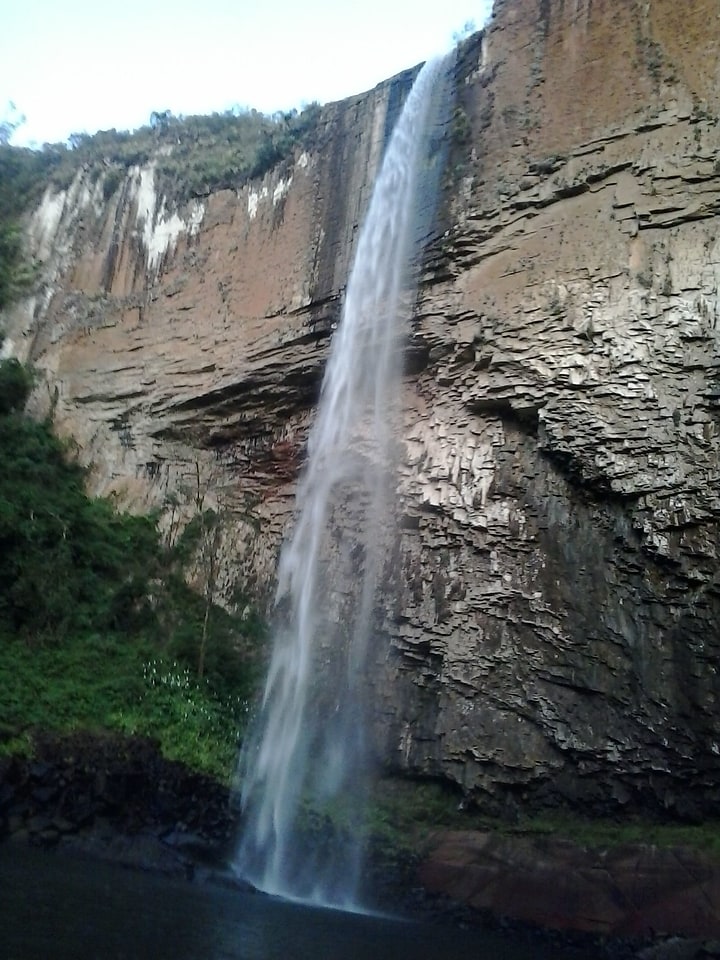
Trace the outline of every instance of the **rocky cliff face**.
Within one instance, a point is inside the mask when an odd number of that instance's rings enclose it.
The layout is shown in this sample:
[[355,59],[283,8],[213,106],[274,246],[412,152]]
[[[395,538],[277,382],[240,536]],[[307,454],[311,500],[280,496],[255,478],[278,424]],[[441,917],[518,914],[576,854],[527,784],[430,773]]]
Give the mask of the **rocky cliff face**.
[[238,191],[222,191],[181,206],[161,193],[154,165],[132,168],[123,184],[105,201],[105,176],[83,169],[66,192],[49,189],[29,225],[30,248],[42,265],[44,282],[37,296],[14,310],[5,323],[9,349],[44,370],[47,390],[38,390],[37,406],[51,409],[58,429],[76,439],[81,459],[92,468],[92,492],[116,497],[120,505],[136,511],[172,505],[170,512],[190,514],[198,492],[205,505],[233,515],[227,526],[228,586],[236,579],[262,592],[273,579],[276,553],[289,514],[311,408],[316,399],[330,335],[338,321],[356,231],[369,197],[384,143],[417,71],[411,69],[365,95],[325,107],[311,153],[306,151]]
[[[720,243],[717,227],[720,208],[720,17],[714,0],[617,3],[610,0],[497,0],[492,24],[460,50],[449,162],[437,231],[428,249],[410,340],[411,373],[405,380],[400,534],[388,561],[389,598],[379,613],[373,668],[379,750],[390,765],[459,783],[470,797],[539,803],[574,802],[598,810],[640,806],[696,817],[720,799],[719,616]],[[14,349],[44,369],[58,427],[76,438],[97,492],[114,493],[133,510],[192,500],[197,490],[227,510],[228,583],[237,576],[267,593],[292,497],[330,333],[337,322],[353,244],[387,131],[413,75],[410,71],[366,95],[326,107],[315,146],[238,192],[217,193],[178,210],[155,190],[153,167],[135,170],[110,201],[81,174],[66,194],[47,194],[29,229],[47,278],[42,294],[7,318]]]

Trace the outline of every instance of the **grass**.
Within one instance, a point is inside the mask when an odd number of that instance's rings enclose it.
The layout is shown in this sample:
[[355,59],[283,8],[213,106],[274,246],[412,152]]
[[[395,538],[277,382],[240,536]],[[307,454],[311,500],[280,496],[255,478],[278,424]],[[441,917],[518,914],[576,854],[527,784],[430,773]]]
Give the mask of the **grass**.
[[163,755],[210,774],[227,784],[232,778],[240,738],[248,711],[247,701],[240,696],[219,696],[208,683],[195,681],[187,667],[159,656],[147,640],[117,636],[90,636],[37,647],[17,639],[4,638],[0,642],[0,718],[2,737],[0,754],[32,753],[33,730],[62,733],[74,731],[113,732],[152,737],[159,743]]
[[633,816],[625,819],[595,819],[582,817],[576,814],[558,814],[524,816],[510,832],[535,838],[542,837],[562,837],[582,846],[594,849],[603,849],[635,844],[653,845],[666,848],[685,846],[720,858],[720,823],[713,821],[697,824],[665,823]]
[[609,849],[631,844],[655,845],[659,847],[687,847],[720,859],[720,822],[710,821],[700,824],[687,824],[657,821],[642,817],[589,818],[570,811],[521,813],[517,821],[512,823],[486,815],[478,808],[460,809],[460,793],[443,783],[386,778],[376,784],[369,813],[368,829],[374,845],[384,845],[406,854],[423,854],[435,831],[440,829],[489,831],[501,835],[534,839],[563,839],[590,849]]

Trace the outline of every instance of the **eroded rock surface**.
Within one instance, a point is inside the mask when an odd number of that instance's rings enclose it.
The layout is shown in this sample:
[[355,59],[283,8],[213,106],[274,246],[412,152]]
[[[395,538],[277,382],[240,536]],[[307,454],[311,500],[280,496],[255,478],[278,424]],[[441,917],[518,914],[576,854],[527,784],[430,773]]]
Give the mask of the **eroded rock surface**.
[[[451,147],[439,220],[428,248],[411,335],[403,403],[399,533],[388,559],[388,595],[379,612],[372,667],[378,749],[389,766],[457,781],[474,800],[581,803],[586,809],[653,808],[693,819],[717,808],[720,765],[718,570],[720,368],[718,323],[720,166],[720,21],[715,0],[621,4],[600,0],[504,0],[486,31],[463,45],[457,67],[457,104],[447,135]],[[315,144],[259,181],[178,207],[157,191],[152,167],[134,170],[108,202],[82,173],[67,193],[47,193],[30,226],[31,241],[44,267],[45,287],[6,320],[14,351],[46,372],[36,404],[53,407],[57,427],[76,439],[97,493],[112,493],[130,509],[191,510],[200,483],[207,503],[226,510],[226,586],[238,579],[268,597],[332,329],[338,320],[353,244],[386,136],[414,73],[410,71],[366,94],[325,108]]]
[[718,278],[718,58],[699,55],[720,43],[717,8],[698,3],[684,20],[674,5],[557,4],[503,3],[478,52],[470,47],[460,65],[456,118],[469,162],[457,161],[446,234],[429,266],[416,319],[415,339],[425,344],[428,365],[409,386],[405,465],[402,600],[387,630],[393,637],[395,679],[386,715],[401,764],[431,775],[441,771],[478,795],[504,784],[517,799],[548,802],[568,798],[598,809],[650,804],[690,817],[714,808],[718,778]]

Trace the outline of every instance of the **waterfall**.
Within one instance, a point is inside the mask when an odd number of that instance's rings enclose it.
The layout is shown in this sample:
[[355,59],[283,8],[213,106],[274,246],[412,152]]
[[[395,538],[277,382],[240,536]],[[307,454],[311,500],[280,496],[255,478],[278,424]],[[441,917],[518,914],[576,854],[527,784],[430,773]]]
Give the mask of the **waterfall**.
[[[274,645],[260,710],[241,754],[239,770],[244,825],[235,869],[261,889],[274,894],[343,907],[355,905],[362,835],[362,817],[369,762],[363,689],[366,654],[373,629],[377,599],[393,535],[395,472],[393,460],[393,422],[397,413],[403,342],[414,296],[408,282],[423,201],[418,199],[419,170],[425,161],[435,112],[447,96],[448,62],[436,59],[423,66],[408,96],[385,153],[358,242],[339,327],[334,335],[315,421],[309,439],[306,467],[298,485],[295,523],[279,558]],[[326,826],[331,820],[336,830],[329,841]]]

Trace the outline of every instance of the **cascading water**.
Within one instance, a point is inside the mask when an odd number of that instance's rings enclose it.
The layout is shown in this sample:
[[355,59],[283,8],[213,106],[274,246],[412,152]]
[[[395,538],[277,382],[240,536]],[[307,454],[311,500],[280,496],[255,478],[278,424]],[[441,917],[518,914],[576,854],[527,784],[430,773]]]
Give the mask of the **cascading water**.
[[[418,224],[416,187],[438,101],[446,98],[447,63],[439,60],[427,63],[418,75],[391,137],[358,242],[340,326],[334,336],[316,418],[308,444],[307,466],[298,486],[295,526],[280,555],[276,601],[277,623],[274,646],[260,711],[240,759],[244,829],[235,865],[239,873],[268,893],[349,908],[354,906],[360,859],[361,820],[368,763],[362,675],[374,620],[378,589],[393,526],[393,419],[401,373],[402,333],[410,312],[409,267]],[[346,827],[335,832],[328,850],[322,823],[327,814]]]

